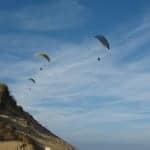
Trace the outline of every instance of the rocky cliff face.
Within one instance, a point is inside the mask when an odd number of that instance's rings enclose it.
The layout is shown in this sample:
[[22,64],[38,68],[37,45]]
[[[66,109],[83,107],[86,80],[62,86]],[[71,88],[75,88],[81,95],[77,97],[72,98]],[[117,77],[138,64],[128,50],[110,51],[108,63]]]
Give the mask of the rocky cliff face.
[[21,106],[18,106],[14,98],[10,95],[8,87],[4,84],[0,84],[0,149],[5,150],[75,150],[75,148],[60,138],[55,135],[51,132],[38,123],[29,113],[25,112]]

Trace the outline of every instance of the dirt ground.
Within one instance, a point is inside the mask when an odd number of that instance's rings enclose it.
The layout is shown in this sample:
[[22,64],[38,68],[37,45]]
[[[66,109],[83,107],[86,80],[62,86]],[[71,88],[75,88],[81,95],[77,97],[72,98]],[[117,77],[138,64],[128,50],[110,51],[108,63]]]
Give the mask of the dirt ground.
[[8,142],[0,142],[0,149],[3,150],[33,150],[35,149],[31,146],[33,145],[26,144],[28,145],[21,143],[23,142],[17,141],[10,141]]

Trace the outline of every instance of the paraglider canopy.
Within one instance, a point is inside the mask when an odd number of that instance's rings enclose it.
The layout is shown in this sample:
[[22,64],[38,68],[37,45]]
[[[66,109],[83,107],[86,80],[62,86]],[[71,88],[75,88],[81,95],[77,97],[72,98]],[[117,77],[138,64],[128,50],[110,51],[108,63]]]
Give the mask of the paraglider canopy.
[[35,56],[39,56],[44,58],[49,62],[50,62],[50,58],[47,53],[40,52],[35,54],[37,55]]
[[110,45],[106,37],[102,35],[96,35],[95,38],[99,40],[103,46],[107,48],[109,50],[110,49]]
[[27,79],[31,81],[35,84],[37,82],[32,78]]

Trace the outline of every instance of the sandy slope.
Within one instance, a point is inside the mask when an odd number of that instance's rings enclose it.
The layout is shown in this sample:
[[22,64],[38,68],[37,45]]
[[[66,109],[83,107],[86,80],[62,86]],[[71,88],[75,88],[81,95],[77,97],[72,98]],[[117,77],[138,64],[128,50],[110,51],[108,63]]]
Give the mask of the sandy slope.
[[0,142],[0,150],[34,150],[34,147],[30,144],[23,145],[25,144],[19,141],[8,141],[6,142]]

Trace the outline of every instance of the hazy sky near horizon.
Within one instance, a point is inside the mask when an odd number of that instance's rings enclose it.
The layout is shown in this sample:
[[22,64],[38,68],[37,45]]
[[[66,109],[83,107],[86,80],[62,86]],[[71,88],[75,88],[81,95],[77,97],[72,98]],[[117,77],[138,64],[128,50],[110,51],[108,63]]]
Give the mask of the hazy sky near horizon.
[[[135,149],[140,150],[148,150],[150,146],[149,142],[150,136],[150,64],[150,1],[146,0],[85,0],[5,0],[0,0],[0,47],[1,51],[0,60],[0,66],[1,70],[0,77],[1,81],[7,83],[10,87],[10,91],[20,104],[44,125],[50,129],[51,131],[69,141],[82,150],[100,150],[131,150]],[[110,40],[111,49],[109,52],[93,37],[98,34],[104,34]],[[45,61],[33,56],[37,51],[45,51],[51,56],[51,63],[49,64]],[[32,77],[38,82],[34,85],[27,79]],[[46,65],[43,71],[38,70],[42,65]],[[101,62],[97,61],[97,56],[102,56]]]

